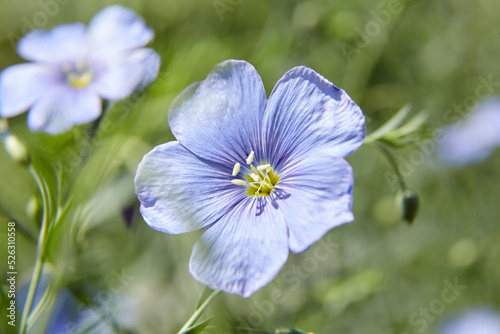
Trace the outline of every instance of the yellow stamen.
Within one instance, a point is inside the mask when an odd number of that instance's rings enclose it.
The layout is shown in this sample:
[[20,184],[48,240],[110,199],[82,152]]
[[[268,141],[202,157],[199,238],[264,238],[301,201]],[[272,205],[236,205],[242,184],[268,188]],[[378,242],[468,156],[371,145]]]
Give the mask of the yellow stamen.
[[247,182],[244,181],[240,179],[235,179],[231,180],[231,184],[232,183],[236,185],[246,186],[248,185]]
[[232,175],[232,176],[236,176],[239,173],[241,165],[239,164],[241,163],[236,163],[233,168]]
[[251,173],[250,176],[255,182],[259,182],[260,181],[260,177],[255,173]]
[[[231,182],[236,185],[247,186],[247,193],[249,196],[262,197],[270,196],[275,188],[279,181],[280,177],[273,169],[270,164],[264,163],[255,167],[253,164],[255,156],[255,152],[251,151],[246,160],[246,162],[249,166],[252,172],[245,171],[242,179],[233,179]],[[232,177],[237,176],[240,171],[241,165],[237,162],[233,168]]]
[[254,151],[251,151],[249,155],[246,160],[246,163],[249,165],[251,165],[253,161],[254,157]]
[[257,167],[257,170],[260,171],[269,170],[267,169],[271,168],[270,164],[263,164],[265,165],[261,165]]
[[67,79],[70,84],[75,87],[80,88],[87,86],[91,81],[93,77],[92,73],[88,71],[87,72],[79,73],[72,72],[67,74]]

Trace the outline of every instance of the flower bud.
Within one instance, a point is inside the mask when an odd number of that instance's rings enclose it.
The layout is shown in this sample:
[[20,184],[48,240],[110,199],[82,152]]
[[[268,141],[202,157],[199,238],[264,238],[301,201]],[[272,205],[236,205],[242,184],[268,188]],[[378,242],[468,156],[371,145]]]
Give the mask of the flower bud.
[[403,219],[410,224],[412,224],[416,217],[418,212],[419,206],[419,198],[416,192],[412,190],[407,189],[399,192],[397,198],[398,203],[401,209],[401,214]]
[[4,146],[7,152],[11,157],[15,161],[23,165],[27,166],[30,162],[30,158],[29,153],[25,144],[18,139],[17,136],[7,133],[4,137]]
[[25,210],[26,215],[32,219],[37,222],[41,222],[43,214],[43,209],[39,202],[38,198],[36,196],[32,196],[26,205]]

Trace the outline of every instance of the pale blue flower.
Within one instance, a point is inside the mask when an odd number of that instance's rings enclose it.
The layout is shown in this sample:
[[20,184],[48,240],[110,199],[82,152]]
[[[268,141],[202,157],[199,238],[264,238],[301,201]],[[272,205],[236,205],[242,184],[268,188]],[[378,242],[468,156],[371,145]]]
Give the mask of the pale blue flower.
[[500,334],[500,314],[496,311],[486,308],[476,308],[467,311],[442,324],[438,332],[440,334]]
[[143,19],[131,10],[119,5],[115,5],[104,8],[94,16],[87,27],[81,23],[64,24],[49,30],[34,30],[25,35],[18,43],[17,50],[20,56],[31,62],[11,66],[3,70],[0,75],[0,117],[6,118],[17,115],[29,109],[27,119],[28,127],[34,131],[43,131],[54,134],[69,130],[72,126],[93,121],[101,115],[101,99],[118,100],[128,97],[134,90],[139,89],[151,82],[157,76],[160,60],[159,55],[151,49],[143,46],[152,40],[154,34],[151,28],[146,26]]
[[201,240],[195,245],[190,261],[190,271],[195,278],[209,287],[248,297],[273,279],[287,260],[289,250],[296,253],[304,251],[331,229],[354,219],[351,211],[353,178],[351,167],[343,158],[358,148],[365,138],[364,117],[360,109],[347,94],[311,69],[302,66],[291,69],[277,83],[268,100],[261,79],[253,66],[244,61],[228,60],[216,66],[204,81],[190,85],[174,101],[169,112],[169,124],[177,140],[158,146],[145,155],[138,168],[135,180],[135,189],[141,204],[141,212],[146,222],[153,228],[166,233],[176,234],[202,229]]
[[445,164],[458,167],[473,163],[481,162],[489,157],[500,144],[500,98],[490,98],[479,103],[470,113],[468,117],[445,128],[444,133],[440,141],[438,148],[438,155]]

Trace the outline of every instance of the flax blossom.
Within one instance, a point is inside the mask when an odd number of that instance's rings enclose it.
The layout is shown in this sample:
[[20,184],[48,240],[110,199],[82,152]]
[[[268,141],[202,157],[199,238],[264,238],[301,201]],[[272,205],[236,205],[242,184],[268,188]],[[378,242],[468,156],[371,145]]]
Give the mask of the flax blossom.
[[160,60],[158,54],[151,49],[143,47],[153,38],[154,33],[135,12],[120,5],[115,5],[104,8],[94,16],[87,27],[81,23],[73,23],[60,25],[49,31],[41,30],[31,31],[18,42],[17,51],[21,57],[31,62],[10,66],[0,73],[0,116],[5,118],[17,115],[29,109],[27,120],[29,128],[34,131],[43,131],[54,134],[69,130],[72,126],[93,121],[101,115],[101,99],[112,100],[119,100],[127,97],[135,90],[147,85],[157,76]]
[[351,167],[343,158],[358,148],[364,140],[364,117],[360,109],[346,93],[309,68],[297,67],[290,70],[278,81],[268,101],[261,79],[253,66],[244,61],[228,60],[216,66],[204,81],[188,86],[174,101],[169,112],[169,124],[177,140],[156,147],[144,157],[138,168],[135,180],[135,189],[141,204],[141,212],[146,222],[153,228],[166,233],[176,234],[202,229],[201,240],[195,245],[190,261],[190,271],[197,280],[212,288],[248,297],[273,279],[287,260],[289,250],[296,253],[304,251],[331,229],[354,219],[351,210],[353,177]]
[[437,153],[439,157],[446,165],[450,166],[461,167],[466,165],[480,162],[486,160],[500,144],[500,97],[492,97],[480,102],[477,106],[474,107],[466,118],[445,128],[443,136],[439,144]]
[[441,325],[439,330],[439,334],[500,334],[500,314],[494,310],[486,308],[475,308],[466,311]]

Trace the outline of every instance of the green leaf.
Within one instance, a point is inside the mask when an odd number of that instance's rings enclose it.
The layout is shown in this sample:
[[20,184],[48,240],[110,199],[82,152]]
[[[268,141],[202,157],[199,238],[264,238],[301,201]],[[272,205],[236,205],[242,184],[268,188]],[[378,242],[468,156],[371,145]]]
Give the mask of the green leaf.
[[208,326],[209,322],[211,321],[213,317],[211,317],[206,320],[185,330],[179,333],[180,334],[195,334],[202,333],[204,329]]
[[409,114],[412,108],[408,105],[406,105],[402,108],[382,126],[365,138],[365,142],[372,142],[377,140],[381,138],[389,132],[394,130],[402,124],[405,119]]
[[394,140],[410,135],[414,134],[418,131],[422,129],[429,116],[429,115],[426,111],[422,111],[416,115],[412,118],[405,124],[397,129],[390,132],[383,136],[383,138],[389,141]]

